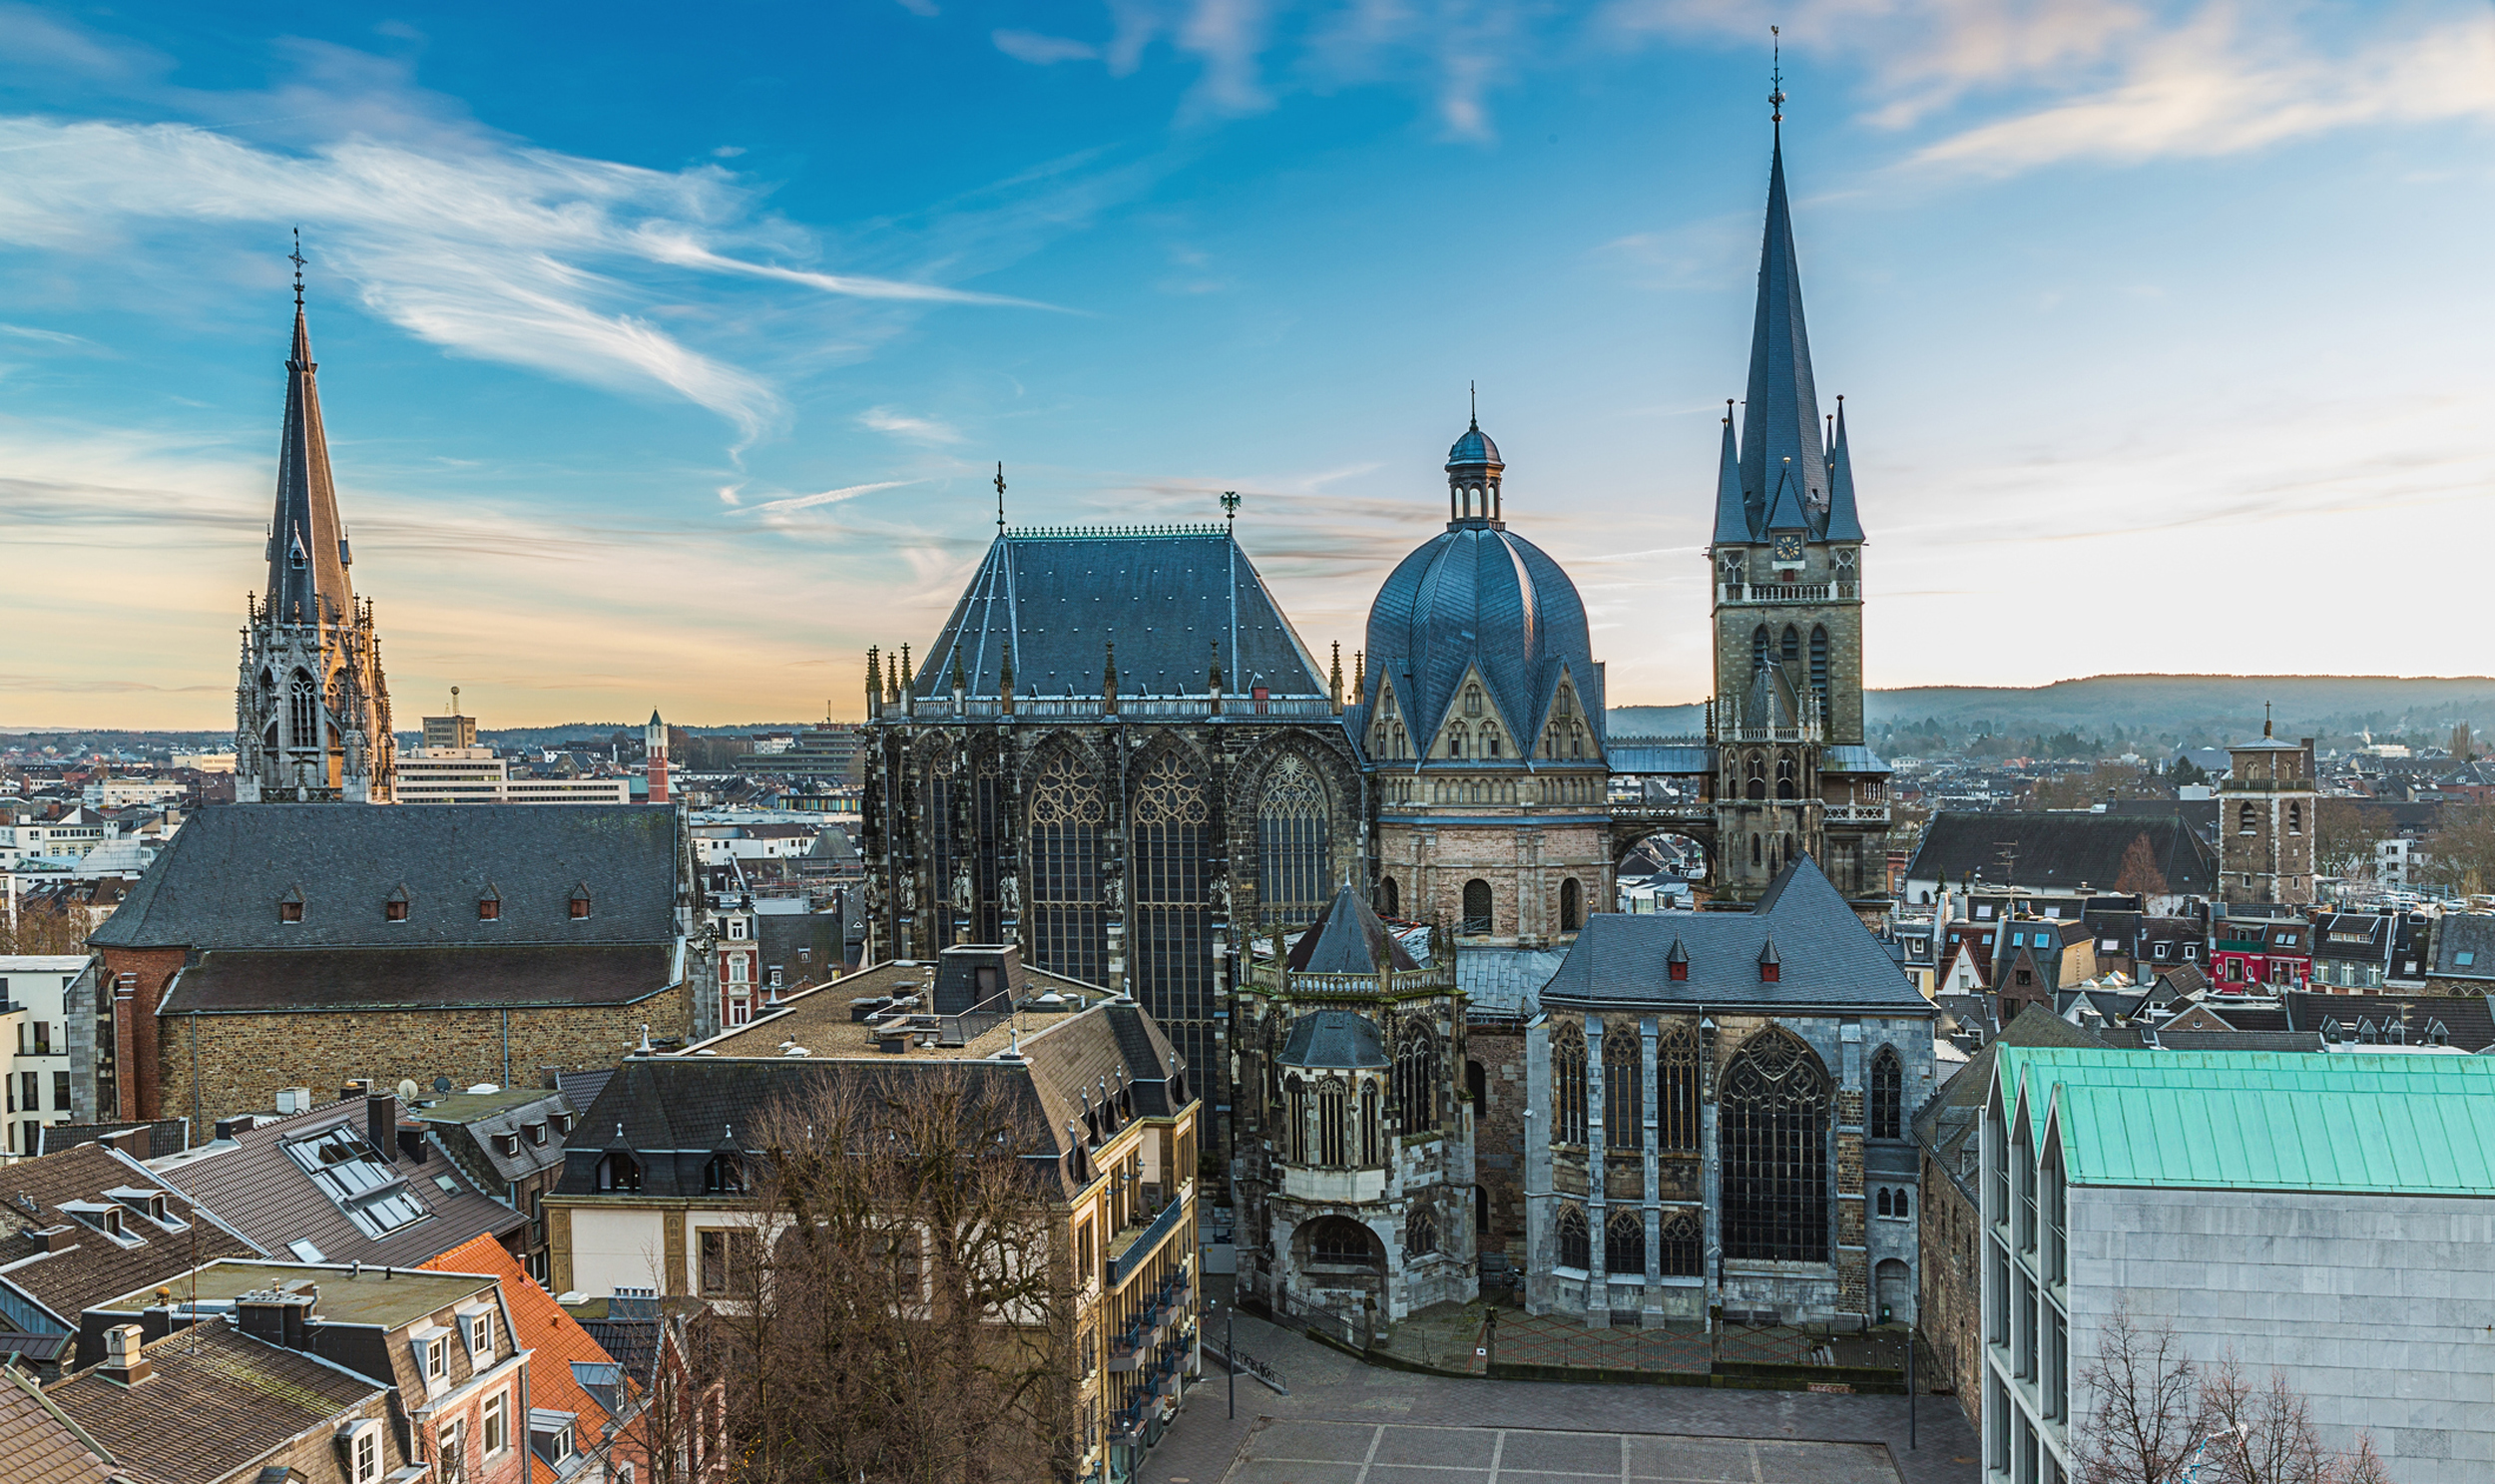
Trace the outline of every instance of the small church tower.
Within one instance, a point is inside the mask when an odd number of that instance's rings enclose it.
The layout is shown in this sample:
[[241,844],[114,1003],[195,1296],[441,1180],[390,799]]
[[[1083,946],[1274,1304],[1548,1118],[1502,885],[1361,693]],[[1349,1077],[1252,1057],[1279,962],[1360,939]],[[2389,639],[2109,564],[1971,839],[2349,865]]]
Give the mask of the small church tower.
[[236,800],[391,802],[395,746],[371,604],[355,597],[347,573],[352,559],[333,486],[304,314],[299,247],[295,254],[295,312],[274,510],[266,539],[266,591],[249,602],[238,684]]
[[2230,746],[2231,769],[2221,788],[2221,894],[2229,900],[2301,905],[2314,901],[2314,836],[2317,795],[2312,738],[2295,744],[2274,738],[2271,720],[2265,717],[2261,739]]

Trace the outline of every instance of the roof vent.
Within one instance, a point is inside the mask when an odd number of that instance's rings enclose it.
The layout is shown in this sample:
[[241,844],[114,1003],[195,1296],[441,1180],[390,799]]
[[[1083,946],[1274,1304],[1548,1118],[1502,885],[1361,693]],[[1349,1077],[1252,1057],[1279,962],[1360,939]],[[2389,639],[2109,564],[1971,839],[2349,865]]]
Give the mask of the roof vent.
[[106,1379],[125,1386],[135,1386],[149,1379],[153,1372],[152,1362],[146,1358],[143,1348],[143,1328],[136,1323],[107,1327],[105,1334],[107,1357],[101,1370]]

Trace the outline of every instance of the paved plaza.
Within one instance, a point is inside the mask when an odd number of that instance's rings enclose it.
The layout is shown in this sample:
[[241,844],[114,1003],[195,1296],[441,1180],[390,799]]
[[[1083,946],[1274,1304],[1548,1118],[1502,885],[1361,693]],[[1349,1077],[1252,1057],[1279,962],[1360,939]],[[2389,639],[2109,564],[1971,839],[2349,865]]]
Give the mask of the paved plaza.
[[1570,1484],[1588,1480],[1654,1481],[1658,1484],[1900,1484],[1883,1446],[1865,1443],[1700,1438],[1649,1434],[1457,1426],[1434,1426],[1267,1419],[1251,1431],[1224,1484]]

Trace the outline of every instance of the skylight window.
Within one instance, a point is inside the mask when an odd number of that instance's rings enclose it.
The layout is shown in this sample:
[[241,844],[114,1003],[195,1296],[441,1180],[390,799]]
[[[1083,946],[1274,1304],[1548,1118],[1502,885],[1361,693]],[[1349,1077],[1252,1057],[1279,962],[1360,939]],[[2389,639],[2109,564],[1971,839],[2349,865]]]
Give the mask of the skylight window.
[[391,1165],[384,1161],[350,1124],[338,1124],[312,1136],[283,1145],[288,1155],[367,1237],[380,1237],[431,1215]]

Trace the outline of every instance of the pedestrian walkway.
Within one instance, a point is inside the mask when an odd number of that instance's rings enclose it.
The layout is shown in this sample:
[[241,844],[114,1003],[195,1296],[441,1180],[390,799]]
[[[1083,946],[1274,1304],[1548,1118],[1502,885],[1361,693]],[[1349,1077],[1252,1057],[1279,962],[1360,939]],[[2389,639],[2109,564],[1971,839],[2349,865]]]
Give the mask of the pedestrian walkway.
[[1620,1432],[1259,1419],[1225,1479],[1225,1484],[1363,1484],[1373,1481],[1426,1481],[1430,1484],[1500,1484],[1503,1480],[1549,1484],[1587,1480],[1656,1481],[1671,1484],[1900,1484],[1885,1448],[1865,1443],[1706,1438]]

